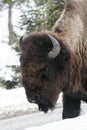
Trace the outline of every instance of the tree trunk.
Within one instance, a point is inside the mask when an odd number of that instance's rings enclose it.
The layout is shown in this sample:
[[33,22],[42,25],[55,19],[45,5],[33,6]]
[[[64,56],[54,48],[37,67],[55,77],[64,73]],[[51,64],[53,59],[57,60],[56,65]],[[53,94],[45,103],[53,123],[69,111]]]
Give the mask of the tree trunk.
[[12,11],[13,3],[12,2],[10,3],[9,1],[8,8],[8,27],[9,37],[8,35],[9,39],[8,44],[11,45],[13,44],[13,35],[14,35],[12,21]]

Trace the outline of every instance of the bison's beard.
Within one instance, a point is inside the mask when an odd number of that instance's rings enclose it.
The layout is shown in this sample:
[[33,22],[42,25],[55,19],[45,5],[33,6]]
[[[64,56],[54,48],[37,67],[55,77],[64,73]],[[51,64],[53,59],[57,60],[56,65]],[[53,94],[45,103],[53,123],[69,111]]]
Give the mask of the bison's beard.
[[54,104],[49,101],[48,98],[44,97],[46,96],[41,96],[41,95],[36,93],[30,88],[25,88],[27,98],[30,103],[34,103],[38,105],[39,110],[44,112],[47,113],[50,108],[52,110],[54,108]]
[[42,111],[46,113],[47,113],[50,108],[52,110],[54,107],[54,105],[44,97],[40,97],[40,99],[37,103],[40,111]]

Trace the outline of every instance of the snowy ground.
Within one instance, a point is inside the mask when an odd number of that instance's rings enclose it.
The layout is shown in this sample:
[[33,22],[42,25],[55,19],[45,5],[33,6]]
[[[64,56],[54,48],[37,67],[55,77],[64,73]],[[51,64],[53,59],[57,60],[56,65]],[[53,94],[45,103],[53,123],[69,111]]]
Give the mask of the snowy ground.
[[31,104],[27,101],[24,88],[20,88],[9,90],[1,89],[0,87],[0,119],[8,118],[21,115],[30,113],[34,111],[37,111],[37,106],[33,104]]
[[[4,89],[0,88],[0,119],[4,119],[9,118],[16,116],[27,114],[34,112],[37,112],[38,110],[38,109],[37,105],[33,104],[31,104],[28,102],[26,97],[24,88],[20,88],[9,90]],[[62,97],[61,95],[59,99],[58,102],[58,106],[55,107],[61,107],[62,105],[62,100],[61,96]]]
[[59,121],[47,124],[40,126],[32,127],[24,130],[87,130],[87,115],[84,116],[82,116],[72,119],[68,119],[61,121]]
[[[20,122],[21,120],[22,128],[18,129],[14,129],[12,130],[37,130],[49,129],[50,127],[50,130],[54,128],[56,130],[64,130],[65,127],[68,130],[71,128],[71,130],[75,130],[75,126],[80,130],[86,130],[87,130],[87,124],[86,119],[87,121],[87,116],[84,114],[87,114],[87,105],[84,103],[82,103],[82,110],[81,114],[85,116],[83,116],[78,118],[65,120],[63,121],[58,121],[59,120],[61,120],[62,106],[62,98],[61,94],[57,104],[56,109],[52,112],[48,111],[50,112],[46,115],[38,112],[37,105],[31,104],[27,101],[24,88],[19,88],[10,90],[0,89],[0,116],[1,122],[0,120],[0,125],[5,124],[7,121],[7,124],[11,123],[12,119],[11,117],[15,117],[16,124],[18,122]],[[25,117],[22,121],[22,115],[24,115],[28,116],[27,118]],[[9,124],[8,129],[7,128],[5,129],[4,127],[4,130],[10,130],[10,126],[11,127]],[[17,117],[19,116],[20,118],[20,120],[18,121]],[[11,118],[11,121],[10,119],[5,120],[7,118]],[[18,127],[19,128],[19,123],[16,127],[16,128]],[[25,127],[23,129],[23,123]],[[79,128],[78,126],[80,126],[80,129]],[[33,116],[32,114],[33,112]],[[2,120],[3,118],[4,120]],[[57,122],[55,121],[57,120]],[[24,123],[25,121],[25,125]],[[27,122],[27,126],[26,124]],[[37,114],[34,114],[35,113]],[[14,123],[13,124],[14,126]],[[41,126],[38,126],[39,125]]]
[[[8,118],[21,115],[30,113],[35,112],[39,111],[38,110],[38,109],[37,105],[29,103],[27,100],[25,93],[25,91],[23,87],[20,88],[9,90],[4,89],[0,88],[0,119]],[[58,108],[62,107],[62,94],[60,94],[60,98],[59,98],[57,103],[56,108]],[[84,109],[82,109],[82,113],[85,113],[86,105],[85,103],[82,103],[82,108],[84,105]]]

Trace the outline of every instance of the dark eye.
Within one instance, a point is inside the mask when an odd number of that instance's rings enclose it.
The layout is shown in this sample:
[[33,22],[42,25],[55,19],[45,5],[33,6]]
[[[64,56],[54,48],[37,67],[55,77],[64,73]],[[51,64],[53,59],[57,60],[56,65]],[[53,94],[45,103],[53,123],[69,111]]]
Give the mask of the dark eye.
[[41,77],[46,80],[49,80],[50,78],[51,72],[51,68],[48,66],[46,67],[45,68],[41,70]]

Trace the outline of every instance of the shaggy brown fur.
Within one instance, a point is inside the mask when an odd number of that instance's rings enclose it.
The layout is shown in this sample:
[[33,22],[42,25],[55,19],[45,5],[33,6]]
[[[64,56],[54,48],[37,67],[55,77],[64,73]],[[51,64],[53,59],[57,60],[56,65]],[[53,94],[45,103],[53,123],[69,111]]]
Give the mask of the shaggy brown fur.
[[[87,74],[84,73],[87,71],[87,54],[86,56],[87,50],[87,1],[83,0],[83,1],[72,2],[67,5],[61,16],[56,23],[53,28],[53,33],[55,32],[57,36],[57,38],[61,40],[64,44],[68,44],[72,52],[71,65],[72,69],[71,76],[71,82],[70,89],[73,91],[78,91],[83,90],[85,93],[84,88],[84,87],[86,88],[85,84],[83,87],[82,83],[84,80],[85,79],[87,79]],[[86,74],[83,76],[82,75],[82,74]],[[84,77],[83,80],[82,77],[83,77]],[[74,75],[76,76],[73,76]],[[75,79],[72,79],[73,78]]]
[[[47,112],[50,107],[51,110],[54,106],[58,98],[60,92],[62,91],[63,93],[63,118],[70,118],[78,116],[80,112],[80,101],[82,100],[86,102],[87,102],[87,1],[85,0],[81,0],[77,1],[74,1],[70,3],[67,4],[60,17],[54,26],[51,32],[37,32],[32,33],[27,36],[20,39],[21,56],[20,60],[21,64],[22,80],[22,82],[25,88],[27,97],[29,101],[33,103],[37,103],[40,111],[41,110]],[[61,50],[58,56],[52,59],[48,57],[49,50],[50,51],[51,51],[53,47],[52,42],[48,35],[48,33],[54,37],[60,44],[61,48]]]

